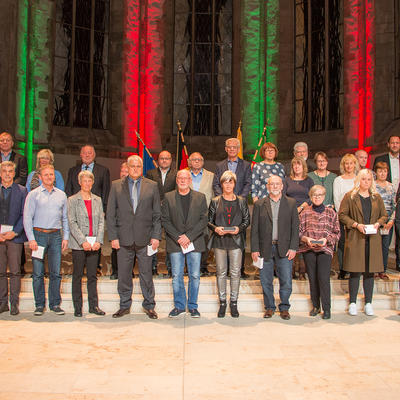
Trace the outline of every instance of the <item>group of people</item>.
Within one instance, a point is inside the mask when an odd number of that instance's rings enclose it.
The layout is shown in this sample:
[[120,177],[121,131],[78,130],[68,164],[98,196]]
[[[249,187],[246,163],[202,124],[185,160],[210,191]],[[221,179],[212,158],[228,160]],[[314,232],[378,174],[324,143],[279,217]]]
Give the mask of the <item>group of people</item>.
[[[311,316],[320,315],[322,306],[324,320],[331,318],[330,281],[332,256],[337,249],[340,267],[339,278],[345,278],[349,272],[350,314],[357,315],[356,303],[360,279],[363,274],[366,315],[373,315],[372,298],[375,273],[382,279],[388,279],[386,272],[390,239],[397,224],[396,195],[399,182],[399,162],[400,140],[397,135],[388,139],[389,154],[375,158],[374,172],[366,168],[368,154],[363,150],[343,156],[340,165],[340,177],[327,170],[328,159],[325,153],[317,151],[313,163],[308,157],[307,143],[299,142],[294,146],[294,157],[288,167],[277,162],[278,148],[272,143],[265,143],[259,152],[264,160],[254,166],[239,157],[240,143],[236,138],[226,139],[225,148],[228,158],[216,164],[215,173],[205,170],[203,156],[198,151],[189,155],[189,168],[177,171],[172,168],[172,154],[163,150],[158,156],[158,167],[143,175],[143,161],[138,155],[132,155],[121,165],[121,178],[111,183],[109,170],[95,161],[96,154],[93,145],[82,146],[80,154],[81,162],[69,170],[65,187],[62,175],[53,168],[54,156],[50,150],[41,150],[37,156],[37,168],[28,177],[26,160],[12,150],[13,138],[7,131],[0,134],[1,165],[0,216],[0,312],[10,311],[13,316],[19,313],[20,271],[24,242],[28,241],[32,254],[35,315],[42,315],[45,310],[44,258],[47,254],[49,270],[48,308],[57,314],[62,315],[60,288],[61,279],[60,268],[62,251],[71,248],[73,263],[72,294],[75,317],[82,317],[82,276],[86,267],[89,311],[97,315],[106,314],[99,308],[96,277],[106,227],[111,244],[113,265],[112,278],[117,279],[121,306],[112,316],[118,318],[130,313],[132,301],[132,270],[136,259],[139,267],[139,280],[143,298],[142,308],[149,318],[157,319],[153,276],[157,267],[157,253],[162,237],[166,240],[166,265],[172,280],[174,307],[168,315],[171,319],[188,311],[193,318],[201,317],[197,304],[201,272],[206,272],[208,253],[212,248],[215,256],[219,304],[218,317],[224,318],[228,305],[227,279],[230,278],[229,309],[232,317],[239,318],[238,303],[240,279],[244,272],[244,257],[246,242],[246,230],[250,226],[251,257],[259,272],[264,298],[264,318],[272,318],[276,310],[273,286],[274,273],[278,276],[280,297],[279,312],[281,319],[288,320],[293,277],[297,271],[300,280],[308,275],[312,305]],[[250,192],[255,204],[251,218],[247,199]],[[189,279],[187,294],[184,282],[185,264]],[[7,265],[10,272],[10,296],[8,296]],[[400,265],[398,246],[396,246],[397,269]]]

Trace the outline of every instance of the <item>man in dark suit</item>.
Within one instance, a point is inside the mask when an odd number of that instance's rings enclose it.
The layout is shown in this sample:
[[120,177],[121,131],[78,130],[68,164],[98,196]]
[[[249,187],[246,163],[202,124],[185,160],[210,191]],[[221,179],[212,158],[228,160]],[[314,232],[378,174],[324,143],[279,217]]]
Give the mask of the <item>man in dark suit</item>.
[[[146,177],[147,178],[157,182],[159,190],[161,202],[164,198],[164,194],[176,189],[176,171],[171,167],[172,163],[172,156],[170,152],[165,150],[160,153],[158,159],[158,168],[152,169],[147,172]],[[153,275],[157,275],[157,254],[153,254],[152,267]],[[168,254],[166,254],[165,262],[167,269],[167,276],[170,277],[171,275],[171,266]]]
[[83,170],[88,170],[93,173],[95,180],[91,191],[102,199],[104,212],[107,208],[107,204],[110,188],[110,173],[108,168],[95,162],[96,153],[94,147],[91,145],[86,145],[81,148],[80,155],[81,163],[69,169],[65,190],[68,198],[80,191],[80,186],[78,180],[79,173]]
[[[200,272],[201,254],[206,248],[204,236],[204,232],[208,222],[208,211],[205,195],[190,189],[191,179],[191,174],[187,169],[178,171],[176,180],[177,184],[177,190],[170,192],[166,194],[162,204],[162,223],[166,233],[167,247],[167,251],[170,255],[172,267],[172,281],[174,297],[174,308],[169,314],[170,318],[176,317],[185,312],[187,304],[191,317],[196,318],[200,317],[197,302],[200,280]],[[183,279],[185,263],[185,255],[187,263],[189,279],[188,298],[187,298]]]
[[[387,145],[389,151],[388,153],[375,157],[374,163],[373,170],[378,162],[385,162],[388,166],[388,171],[387,180],[393,184],[396,191],[397,191],[396,198],[396,203],[400,197],[399,185],[400,179],[400,136],[396,135],[392,135],[388,138]],[[397,225],[395,225],[395,231],[396,235],[395,242],[396,266],[396,270],[400,271],[400,232],[397,228]]]
[[118,291],[120,298],[120,308],[112,317],[117,318],[129,314],[132,302],[132,266],[135,255],[138,261],[140,285],[144,299],[142,304],[145,312],[150,319],[158,319],[154,302],[155,290],[152,276],[151,263],[152,257],[148,255],[149,244],[154,251],[158,248],[161,237],[161,224],[160,199],[157,184],[142,176],[143,170],[143,161],[138,155],[128,157],[128,176],[119,180],[113,181],[108,202],[107,219],[108,235],[112,248],[117,249],[118,267]]
[[13,139],[11,134],[7,132],[2,132],[0,135],[0,142],[1,162],[6,161],[13,161],[16,167],[15,170],[15,174],[14,183],[19,184],[25,186],[28,174],[28,170],[27,161],[25,157],[19,154],[12,150],[14,143]]
[[400,146],[400,136],[396,135],[393,135],[388,138],[387,145],[389,152],[385,154],[376,157],[374,161],[373,170],[375,169],[375,165],[379,162],[385,162],[389,167],[387,179],[390,182],[394,183],[396,190],[398,186],[400,178],[399,158]]
[[271,318],[275,311],[275,303],[273,286],[274,270],[275,263],[280,285],[279,293],[281,302],[279,308],[281,318],[286,320],[290,319],[289,309],[290,305],[289,300],[292,290],[292,263],[299,245],[299,219],[295,200],[282,194],[283,187],[282,178],[273,174],[268,180],[267,187],[270,195],[257,201],[254,206],[251,228],[251,248],[253,261],[256,262],[263,257],[263,264],[260,270],[260,278],[262,286],[265,310],[264,318]]
[[0,313],[4,312],[9,310],[8,301],[8,290],[7,265],[10,271],[10,297],[11,315],[15,315],[19,314],[19,298],[21,283],[20,267],[21,261],[21,256],[24,242],[27,241],[23,225],[23,213],[27,189],[13,181],[16,167],[14,163],[10,161],[3,161],[0,166],[0,174],[2,182],[0,186],[0,223],[1,227],[0,240]]
[[217,162],[213,183],[214,196],[222,195],[222,190],[220,182],[220,178],[225,171],[229,170],[235,173],[237,177],[237,182],[234,190],[235,194],[247,198],[248,195],[251,189],[251,165],[249,162],[237,157],[240,149],[240,143],[238,139],[234,138],[230,138],[226,140],[225,146],[225,150],[228,156],[226,159],[218,163]]

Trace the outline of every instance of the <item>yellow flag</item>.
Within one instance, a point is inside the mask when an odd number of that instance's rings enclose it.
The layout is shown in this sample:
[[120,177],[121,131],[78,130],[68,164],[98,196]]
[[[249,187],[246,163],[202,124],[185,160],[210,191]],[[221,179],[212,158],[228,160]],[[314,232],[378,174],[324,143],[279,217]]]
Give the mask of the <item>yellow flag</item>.
[[239,140],[240,144],[240,149],[238,155],[238,157],[243,159],[243,144],[242,135],[241,126],[242,122],[240,120],[239,125],[237,131],[237,139]]

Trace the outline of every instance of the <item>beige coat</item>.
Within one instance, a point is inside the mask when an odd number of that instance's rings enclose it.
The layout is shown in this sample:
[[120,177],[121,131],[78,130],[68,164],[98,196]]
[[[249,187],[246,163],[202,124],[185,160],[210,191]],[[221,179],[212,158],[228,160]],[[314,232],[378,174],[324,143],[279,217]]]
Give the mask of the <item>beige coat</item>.
[[[362,234],[358,229],[351,227],[356,222],[364,225],[364,221],[361,202],[358,195],[351,199],[349,191],[344,197],[340,205],[339,216],[340,222],[345,225],[345,246],[343,264],[343,270],[350,272],[365,272],[365,241],[366,235]],[[378,233],[374,235],[370,235],[370,249],[369,272],[383,272],[384,269],[383,264],[381,240],[381,236],[378,229]],[[374,225],[377,221],[382,225],[387,221],[387,215],[382,198],[377,194],[371,200],[371,214],[370,223]]]

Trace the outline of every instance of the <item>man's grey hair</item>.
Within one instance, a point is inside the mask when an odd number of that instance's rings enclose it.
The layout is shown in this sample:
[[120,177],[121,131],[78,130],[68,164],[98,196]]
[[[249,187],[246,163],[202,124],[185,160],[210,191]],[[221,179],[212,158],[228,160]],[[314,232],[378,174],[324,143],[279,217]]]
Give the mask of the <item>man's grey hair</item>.
[[293,148],[294,152],[296,152],[296,150],[300,147],[305,147],[307,150],[308,152],[308,147],[307,143],[303,142],[299,142],[295,143],[295,144]]
[[238,147],[240,147],[240,143],[239,139],[235,138],[230,138],[225,141],[225,146],[228,146],[228,142],[231,141],[235,141]]
[[0,163],[0,169],[8,167],[10,167],[14,169],[15,172],[16,168],[16,164],[14,162],[10,161],[2,161],[4,162]]
[[132,160],[132,162],[135,161],[139,161],[142,167],[143,167],[143,161],[141,157],[137,155],[132,155],[128,157],[127,161],[128,165],[129,165]]

